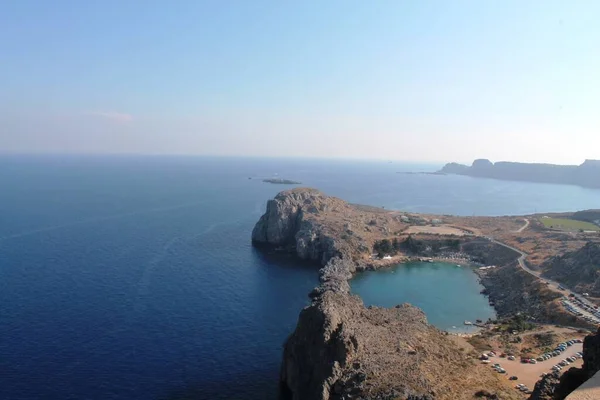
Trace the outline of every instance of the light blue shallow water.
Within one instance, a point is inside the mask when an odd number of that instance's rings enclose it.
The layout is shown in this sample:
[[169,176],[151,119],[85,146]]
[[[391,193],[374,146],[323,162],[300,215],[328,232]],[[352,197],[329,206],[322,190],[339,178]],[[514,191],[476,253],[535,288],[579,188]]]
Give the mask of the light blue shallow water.
[[410,303],[419,307],[426,313],[429,322],[442,329],[452,332],[473,332],[476,328],[472,326],[464,326],[465,321],[476,322],[477,318],[483,321],[496,317],[494,310],[489,304],[486,297],[479,293],[483,288],[479,283],[476,275],[470,267],[459,267],[454,264],[443,263],[411,262],[390,268],[374,271],[368,271],[358,274],[351,282],[352,291],[360,296],[366,305],[372,305],[390,307],[403,303]]
[[[575,187],[492,181],[453,176],[405,175],[395,171],[436,169],[432,166],[312,160],[221,159],[192,157],[156,157],[4,156],[0,158],[0,360],[0,399],[172,399],[193,397],[199,399],[275,399],[282,344],[296,324],[298,313],[308,302],[307,294],[317,283],[317,269],[287,257],[274,258],[258,252],[250,246],[250,231],[271,197],[287,187],[262,183],[258,178],[276,176],[293,179],[353,202],[419,212],[494,215],[593,208],[600,204],[600,192]],[[440,289],[422,271],[407,272],[406,279],[418,278],[422,289],[410,295],[416,305],[421,301],[433,322],[446,299],[436,297]],[[405,291],[386,290],[394,304],[404,301]],[[447,277],[461,282],[460,274]],[[475,285],[469,295],[478,296]],[[441,266],[434,276],[446,272]]]

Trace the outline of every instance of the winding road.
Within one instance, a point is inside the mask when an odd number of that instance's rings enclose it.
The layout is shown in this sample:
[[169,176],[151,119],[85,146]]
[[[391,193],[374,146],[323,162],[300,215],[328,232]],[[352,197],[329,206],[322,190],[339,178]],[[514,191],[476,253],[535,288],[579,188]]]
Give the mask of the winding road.
[[[516,248],[497,240],[492,237],[488,237],[490,241],[521,254],[517,260],[520,267],[522,269],[526,272],[543,281],[548,283],[548,288],[561,294],[567,297],[572,294],[586,304],[593,307],[595,305],[579,294],[567,288],[563,285],[555,281],[546,278],[542,278],[541,273],[531,269],[526,265],[525,260],[528,254]],[[526,224],[515,232],[521,232],[529,226],[529,220],[525,218]],[[581,310],[584,315],[597,319],[598,318],[583,310]],[[564,290],[558,289],[563,286]]]
[[525,218],[525,223],[522,227],[515,231],[515,233],[520,233],[528,227],[530,223],[529,219]]

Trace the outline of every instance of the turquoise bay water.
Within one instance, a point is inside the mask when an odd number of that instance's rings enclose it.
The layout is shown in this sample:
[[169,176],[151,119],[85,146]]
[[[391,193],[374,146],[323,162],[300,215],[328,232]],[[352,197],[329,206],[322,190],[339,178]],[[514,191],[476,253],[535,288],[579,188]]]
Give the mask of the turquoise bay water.
[[475,322],[477,318],[485,321],[496,316],[486,297],[479,293],[483,288],[479,283],[476,275],[470,267],[459,267],[454,264],[441,263],[411,262],[390,268],[374,271],[368,271],[358,274],[351,282],[352,291],[360,296],[366,305],[390,307],[403,303],[409,303],[417,306],[424,310],[429,322],[441,329],[451,332],[473,332],[475,327],[463,325],[465,320]]

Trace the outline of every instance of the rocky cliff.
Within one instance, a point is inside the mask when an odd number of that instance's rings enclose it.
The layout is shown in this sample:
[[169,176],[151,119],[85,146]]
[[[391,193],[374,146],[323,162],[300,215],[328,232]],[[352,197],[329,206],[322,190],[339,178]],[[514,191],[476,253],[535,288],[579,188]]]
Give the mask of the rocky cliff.
[[340,213],[350,207],[339,199],[326,196],[317,190],[300,188],[279,193],[274,199],[268,201],[265,214],[259,220],[252,231],[252,243],[257,247],[281,247],[293,251],[302,259],[320,262],[323,266],[333,257],[341,255],[340,251],[347,248],[344,243],[335,243],[335,236],[327,234],[323,226],[317,223],[319,215],[325,213]]
[[394,217],[387,213],[367,211],[311,189],[293,189],[279,194],[267,204],[267,209],[254,228],[252,239],[255,246],[284,248],[303,258],[320,263],[320,285],[310,293],[311,303],[300,314],[296,328],[285,343],[280,376],[282,391],[294,400],[367,399],[410,399],[415,400],[450,399],[472,399],[477,391],[491,398],[513,399],[519,397],[504,386],[496,375],[487,368],[480,368],[461,351],[444,333],[429,325],[423,312],[411,305],[400,305],[394,308],[365,307],[360,299],[350,293],[349,281],[357,269],[365,269],[358,254],[369,250],[367,233],[374,231],[388,232]]
[[583,247],[576,251],[567,253],[561,256],[557,256],[550,259],[541,265],[544,276],[562,283],[572,289],[579,293],[588,293],[594,297],[600,297],[600,243],[589,242]]
[[509,180],[550,183],[569,184],[595,188],[600,188],[600,161],[594,160],[587,160],[582,164],[578,166],[574,165],[563,165],[509,162],[499,162],[493,163],[485,159],[475,160],[471,166],[461,164],[453,163],[446,164],[439,172],[444,173]]

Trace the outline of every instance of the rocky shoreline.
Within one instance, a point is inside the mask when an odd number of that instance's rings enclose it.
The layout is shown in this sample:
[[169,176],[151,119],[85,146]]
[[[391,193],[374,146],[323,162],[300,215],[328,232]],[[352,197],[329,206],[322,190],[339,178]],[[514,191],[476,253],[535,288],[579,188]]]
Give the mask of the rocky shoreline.
[[[518,399],[501,383],[498,377],[486,369],[481,370],[448,338],[447,334],[428,324],[422,311],[410,305],[400,305],[394,308],[365,307],[359,297],[350,294],[349,281],[356,271],[387,266],[370,263],[359,255],[368,251],[370,247],[364,238],[348,228],[353,213],[362,212],[342,200],[330,197],[312,189],[296,189],[280,193],[268,202],[266,212],[257,223],[251,236],[254,246],[284,248],[296,254],[299,258],[319,263],[322,267],[319,271],[320,284],[310,294],[311,304],[301,312],[296,328],[285,344],[280,378],[282,391],[291,398],[300,400],[355,399],[402,399],[421,400],[444,399],[470,399],[478,392],[485,391],[491,398]],[[338,218],[345,234],[334,234],[332,226]],[[320,223],[324,214],[329,215],[329,224]]]
[[[521,394],[510,387],[488,368],[483,368],[445,333],[428,324],[425,314],[416,307],[406,304],[391,308],[365,307],[360,298],[350,293],[349,281],[357,271],[382,268],[425,257],[432,259],[456,262],[456,254],[462,254],[461,262],[478,265],[497,265],[488,269],[476,269],[487,295],[501,317],[524,312],[534,320],[568,324],[570,316],[556,306],[556,293],[549,292],[541,282],[518,267],[517,260],[519,253],[484,237],[464,225],[452,231],[460,234],[441,236],[424,229],[417,239],[410,234],[401,241],[405,246],[400,254],[374,258],[372,251],[383,238],[397,236],[409,227],[404,223],[406,216],[376,208],[352,205],[312,189],[299,188],[282,192],[268,202],[266,211],[252,231],[253,246],[289,251],[300,258],[320,265],[318,286],[309,294],[312,303],[301,311],[296,328],[285,343],[280,375],[280,385],[284,398],[297,400],[388,399],[411,400],[522,399]],[[554,392],[557,382],[548,377],[535,390],[540,393]],[[600,347],[587,346],[588,360],[596,360]],[[596,361],[587,361],[586,380],[595,368]],[[573,389],[573,381],[565,374],[567,382],[560,387]],[[546,400],[564,398],[556,397],[532,397]],[[461,253],[452,253],[448,248],[460,248]],[[413,216],[421,224],[422,216]],[[394,238],[394,246],[401,243]],[[450,221],[456,225],[457,217]]]

